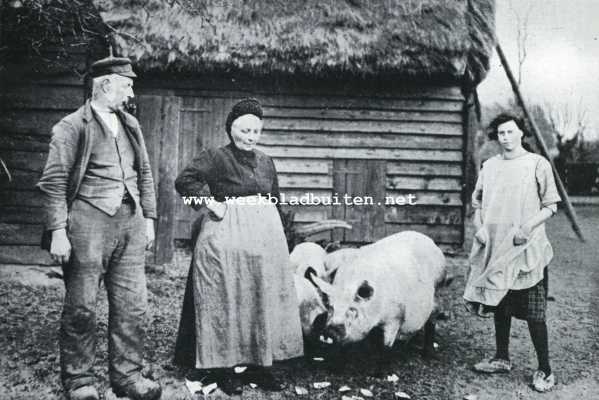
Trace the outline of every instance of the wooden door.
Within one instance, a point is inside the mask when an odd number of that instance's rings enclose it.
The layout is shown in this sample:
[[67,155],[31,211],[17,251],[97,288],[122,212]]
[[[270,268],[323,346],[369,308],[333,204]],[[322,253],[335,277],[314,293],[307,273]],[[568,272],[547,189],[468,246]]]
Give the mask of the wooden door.
[[[349,159],[347,160],[334,160],[334,190],[342,204],[333,206],[333,216],[337,219],[342,219],[352,225],[352,230],[334,232],[333,239],[345,242],[370,242],[375,241],[385,236],[385,223],[384,219],[385,211],[384,201],[385,193],[385,160],[359,160]],[[344,194],[351,200],[346,202]],[[361,199],[362,205],[357,202]]]
[[179,239],[186,240],[190,239],[191,225],[196,218],[195,211],[190,207],[185,205],[175,189],[174,183],[177,176],[203,149],[221,146],[229,142],[225,129],[225,119],[233,104],[240,99],[232,97],[214,97],[159,95],[144,94],[138,97],[138,115],[146,140],[157,191],[158,209],[158,217],[155,259],[157,263],[169,262],[172,258],[175,246],[175,241]]
[[177,168],[181,99],[176,96],[140,95],[138,99],[138,115],[142,131],[144,135],[152,169],[156,191],[157,201],[157,211],[158,217],[156,227],[155,256],[155,263],[166,263],[171,261],[173,257],[175,246],[174,240],[175,236],[175,207],[178,200],[174,187],[174,181],[178,172]]
[[[182,98],[182,106],[180,110],[180,118],[178,156],[178,171],[183,171],[201,151],[208,148],[215,148],[227,144],[229,140],[225,130],[225,121],[228,112],[237,99],[229,98],[187,96]],[[175,213],[175,239],[188,240],[191,236],[191,226],[196,217],[196,211],[184,204],[182,200],[177,199]]]

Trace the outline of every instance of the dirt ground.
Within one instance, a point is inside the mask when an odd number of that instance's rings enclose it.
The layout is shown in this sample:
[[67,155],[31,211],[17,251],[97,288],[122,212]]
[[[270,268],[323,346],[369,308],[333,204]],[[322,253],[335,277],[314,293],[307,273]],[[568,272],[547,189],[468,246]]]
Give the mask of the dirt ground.
[[[457,278],[446,294],[446,309],[450,318],[437,324],[437,352],[435,358],[424,361],[419,355],[420,338],[396,345],[393,351],[394,362],[387,373],[399,376],[397,383],[371,376],[373,361],[368,352],[356,350],[350,354],[350,361],[342,369],[327,360],[321,363],[299,359],[280,364],[277,373],[289,386],[283,393],[271,394],[246,387],[242,399],[341,399],[340,386],[347,385],[352,389],[343,395],[367,398],[359,389],[369,389],[375,399],[393,399],[395,392],[402,391],[415,400],[462,399],[467,395],[475,395],[478,400],[497,399],[562,399],[591,400],[599,397],[599,207],[580,207],[577,211],[588,239],[585,245],[576,239],[563,212],[548,223],[548,232],[556,254],[550,269],[550,295],[556,299],[549,303],[548,318],[551,360],[558,382],[554,390],[545,394],[537,394],[530,387],[530,378],[536,366],[536,360],[525,322],[513,322],[511,345],[512,360],[515,367],[509,375],[481,376],[472,371],[471,366],[482,358],[493,354],[494,344],[492,321],[468,316],[462,307],[461,298],[467,266],[463,256],[449,258],[450,266]],[[4,266],[0,271],[0,399],[61,399],[57,337],[63,291],[61,279],[46,276],[47,270],[24,270]],[[150,308],[146,346],[147,373],[160,381],[163,386],[163,399],[192,399],[183,384],[183,371],[172,366],[171,360],[185,281],[187,258],[179,256],[173,266],[151,266],[148,271]],[[95,372],[102,392],[107,389],[107,343],[106,339],[107,319],[106,295],[99,298],[98,342]],[[322,389],[314,389],[313,382],[330,382],[332,386]],[[306,388],[309,394],[300,396],[295,393],[295,386]],[[205,398],[214,399],[224,397],[221,391]],[[108,390],[105,398],[114,398]]]

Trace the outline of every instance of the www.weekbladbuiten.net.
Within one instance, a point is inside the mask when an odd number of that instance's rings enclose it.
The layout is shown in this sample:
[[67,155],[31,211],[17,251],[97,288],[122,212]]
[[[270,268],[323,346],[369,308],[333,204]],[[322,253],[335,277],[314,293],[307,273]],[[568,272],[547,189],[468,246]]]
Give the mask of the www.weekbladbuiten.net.
[[[225,202],[233,202],[239,205],[256,205],[269,203],[285,205],[345,205],[349,206],[388,205],[418,205],[416,195],[412,194],[393,196],[385,196],[383,201],[375,201],[373,196],[351,196],[347,194],[341,194],[335,193],[330,196],[318,196],[312,193],[306,193],[300,196],[281,193],[280,197],[272,196],[270,194],[241,197],[224,197]],[[181,196],[185,205],[206,205],[216,201],[213,196]]]

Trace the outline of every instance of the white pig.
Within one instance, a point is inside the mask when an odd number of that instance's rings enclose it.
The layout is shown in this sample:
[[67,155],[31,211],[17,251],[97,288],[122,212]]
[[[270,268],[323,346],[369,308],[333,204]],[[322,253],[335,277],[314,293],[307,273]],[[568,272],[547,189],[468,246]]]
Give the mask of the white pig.
[[303,242],[294,247],[289,257],[292,269],[298,276],[303,276],[308,268],[313,268],[318,276],[323,277],[325,274],[324,259],[326,255],[326,251],[318,244],[311,242]]
[[299,311],[303,334],[307,338],[320,332],[324,326],[319,326],[324,324],[323,317],[326,322],[326,308],[318,291],[311,282],[304,277],[306,272],[309,268],[318,276],[323,278],[325,274],[324,263],[324,259],[326,252],[322,247],[315,243],[311,242],[304,242],[295,246],[289,258],[294,275],[295,286],[299,305]]
[[347,264],[360,253],[359,248],[342,248],[327,254],[324,258],[324,268],[326,272],[324,276],[325,280],[332,282],[334,275],[339,268]]
[[333,285],[316,276],[311,275],[312,280],[328,298],[328,318],[326,331],[337,343],[344,344],[362,340],[376,327],[382,329],[384,346],[391,347],[396,339],[412,334],[422,328],[429,319],[435,307],[435,290],[444,280],[446,276],[444,254],[427,235],[412,231],[404,231],[387,237],[359,249],[359,254],[337,270]]
[[299,311],[302,330],[304,337],[309,338],[315,335],[318,336],[321,332],[326,320],[326,314],[327,310],[317,290],[312,283],[302,276],[294,273],[294,280],[299,306]]

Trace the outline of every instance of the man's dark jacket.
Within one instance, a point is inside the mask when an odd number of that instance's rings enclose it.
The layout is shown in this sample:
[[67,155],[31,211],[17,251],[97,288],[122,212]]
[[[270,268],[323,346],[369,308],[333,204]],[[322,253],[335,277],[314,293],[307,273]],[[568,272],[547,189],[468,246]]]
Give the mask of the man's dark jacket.
[[[51,232],[57,229],[66,228],[68,212],[73,201],[76,197],[82,180],[85,174],[92,150],[94,137],[104,134],[101,126],[95,118],[89,100],[83,106],[73,113],[65,117],[53,127],[48,157],[42,176],[37,185],[38,189],[42,191],[45,201],[45,226],[42,238],[42,248],[49,250],[50,244]],[[156,201],[154,184],[144,139],[138,122],[135,117],[125,112],[119,111],[117,115],[127,134],[135,153],[135,159],[134,166],[138,174],[138,187],[140,194],[139,202],[145,218],[156,218]]]

